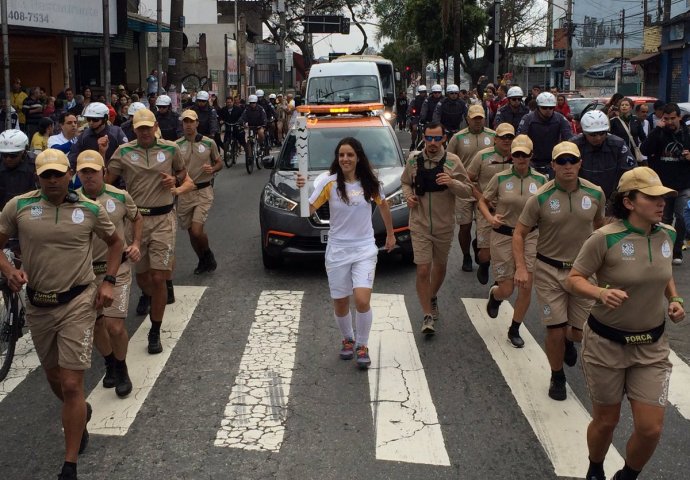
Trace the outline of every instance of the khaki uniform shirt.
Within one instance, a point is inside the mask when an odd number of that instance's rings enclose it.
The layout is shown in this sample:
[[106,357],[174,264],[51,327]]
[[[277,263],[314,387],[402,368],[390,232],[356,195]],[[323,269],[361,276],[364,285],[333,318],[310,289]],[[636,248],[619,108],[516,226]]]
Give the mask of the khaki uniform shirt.
[[489,182],[494,175],[503,171],[510,166],[511,159],[509,155],[505,157],[496,151],[494,147],[489,147],[478,152],[471,161],[467,170],[469,177],[475,181],[481,191],[484,191]]
[[43,196],[40,189],[12,198],[0,214],[0,232],[11,237],[18,237],[22,254],[23,269],[27,272],[29,288],[45,293],[57,293],[66,291],[76,286],[90,284],[95,278],[92,265],[93,233],[103,240],[115,233],[115,227],[108,217],[104,207],[84,197],[74,203],[65,202],[56,207]]
[[478,134],[471,133],[467,127],[454,135],[449,142],[447,151],[456,155],[460,158],[466,169],[478,151],[493,146],[494,143],[495,131],[488,128],[484,127],[482,132]]
[[512,167],[493,176],[486,187],[483,192],[483,197],[488,201],[490,205],[496,205],[494,213],[503,215],[503,221],[505,225],[512,228],[516,227],[520,215],[528,199],[536,193],[538,189],[548,181],[548,178],[540,173],[530,168],[526,176],[520,177],[513,167]]
[[628,299],[624,301],[620,307],[612,309],[599,302],[592,307],[591,314],[600,322],[617,329],[633,332],[648,330],[658,326],[664,322],[667,307],[665,289],[672,277],[672,248],[677,233],[668,225],[660,224],[653,227],[649,235],[637,229],[624,220],[618,220],[599,229],[590,236],[582,247],[573,268],[587,277],[595,274],[600,287],[624,290],[628,295]]
[[528,199],[518,221],[530,229],[537,224],[539,228],[539,238],[537,246],[538,253],[558,261],[571,262],[577,257],[580,248],[593,230],[593,220],[598,219],[604,219],[605,197],[602,189],[587,180],[579,179],[578,189],[571,193],[565,191],[553,180],[548,182],[538,190],[536,194]]
[[203,183],[211,181],[213,177],[213,173],[205,173],[202,169],[203,165],[207,164],[212,166],[220,161],[220,155],[216,142],[205,136],[198,135],[194,142],[190,142],[184,137],[177,140],[176,143],[180,149],[188,174],[192,179],[195,184]]
[[157,139],[157,143],[147,150],[139,146],[136,140],[122,145],[114,152],[108,165],[108,172],[124,177],[128,191],[134,200],[137,206],[146,208],[167,206],[173,204],[174,198],[170,190],[162,186],[160,172],[171,175],[186,168],[178,146],[173,142]]
[[[410,230],[426,233],[431,235],[452,232],[455,226],[454,216],[455,202],[455,197],[466,198],[471,198],[471,186],[465,168],[458,157],[451,153],[447,153],[443,171],[451,176],[453,180],[446,190],[435,192],[427,192],[423,195],[417,197],[418,205],[409,210],[409,224]],[[409,156],[401,177],[403,195],[407,198],[414,193],[414,181],[417,170],[417,157],[420,152],[413,152]],[[445,153],[442,149],[435,157],[430,157],[423,149],[424,167],[428,169],[436,167]]]
[[[125,243],[125,218],[132,222],[136,218],[138,211],[137,207],[129,193],[127,191],[121,190],[109,184],[105,184],[103,189],[99,195],[93,200],[101,205],[105,210],[110,220],[114,225],[118,235]],[[93,243],[93,262],[102,262],[107,261],[107,244],[99,238],[94,238]],[[79,191],[82,195],[86,196],[83,188]]]

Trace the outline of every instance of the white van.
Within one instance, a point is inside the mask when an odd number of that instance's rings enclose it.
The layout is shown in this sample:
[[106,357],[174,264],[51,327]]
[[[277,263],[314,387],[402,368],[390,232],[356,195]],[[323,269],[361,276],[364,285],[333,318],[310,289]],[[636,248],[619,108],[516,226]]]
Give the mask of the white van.
[[378,69],[376,64],[372,62],[343,62],[337,63],[314,64],[310,69],[307,84],[305,100],[305,105],[334,104],[345,104],[384,103],[384,94]]

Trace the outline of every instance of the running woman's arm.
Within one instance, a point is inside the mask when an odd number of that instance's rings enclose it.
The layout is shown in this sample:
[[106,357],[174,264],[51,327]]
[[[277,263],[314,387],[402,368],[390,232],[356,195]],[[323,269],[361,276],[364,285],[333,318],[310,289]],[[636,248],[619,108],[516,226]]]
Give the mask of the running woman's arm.
[[518,221],[514,230],[512,240],[512,249],[516,271],[514,277],[514,281],[517,286],[524,288],[528,285],[529,275],[527,270],[524,251],[525,245],[525,239],[531,228],[524,224]]
[[679,299],[675,284],[675,282],[672,277],[666,287],[665,292],[667,298],[669,302],[668,311],[669,318],[675,323],[682,321],[685,317],[685,312],[683,306],[682,299]]

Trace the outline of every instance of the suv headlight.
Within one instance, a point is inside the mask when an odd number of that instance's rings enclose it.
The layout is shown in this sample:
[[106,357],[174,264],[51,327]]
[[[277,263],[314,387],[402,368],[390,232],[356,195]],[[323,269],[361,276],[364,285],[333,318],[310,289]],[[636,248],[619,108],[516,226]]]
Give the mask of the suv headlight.
[[264,189],[263,196],[263,201],[266,206],[282,210],[288,211],[292,211],[297,207],[297,203],[287,198],[279,193],[269,184],[267,184]]
[[401,207],[407,205],[406,200],[401,188],[399,189],[386,198],[390,208],[393,209]]

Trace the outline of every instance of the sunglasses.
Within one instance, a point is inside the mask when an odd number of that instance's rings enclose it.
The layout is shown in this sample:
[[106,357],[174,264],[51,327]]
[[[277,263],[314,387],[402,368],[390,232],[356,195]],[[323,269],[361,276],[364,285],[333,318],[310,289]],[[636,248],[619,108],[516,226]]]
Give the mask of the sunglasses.
[[603,131],[601,132],[597,132],[587,133],[588,136],[593,137],[606,136],[608,132]]
[[538,107],[542,110],[554,110],[555,108],[556,107],[549,106],[547,107],[543,106]]
[[443,139],[443,135],[439,135],[433,136],[429,135],[425,135],[424,137],[425,141],[429,142],[436,141],[434,142],[439,142]]
[[101,118],[86,118],[87,122],[98,122],[104,120]]
[[66,174],[66,172],[62,172],[55,170],[48,170],[43,172],[38,176],[43,179],[60,178],[64,177]]
[[511,97],[510,96],[509,101],[519,101],[522,99],[518,97]]
[[511,156],[515,158],[528,158],[532,155],[524,152],[518,151],[512,153]]
[[502,140],[510,140],[512,141],[515,137],[515,135],[507,134],[505,135],[496,137]]
[[555,163],[562,166],[568,164],[574,165],[580,162],[580,158],[572,156],[563,156],[556,158],[554,161]]

